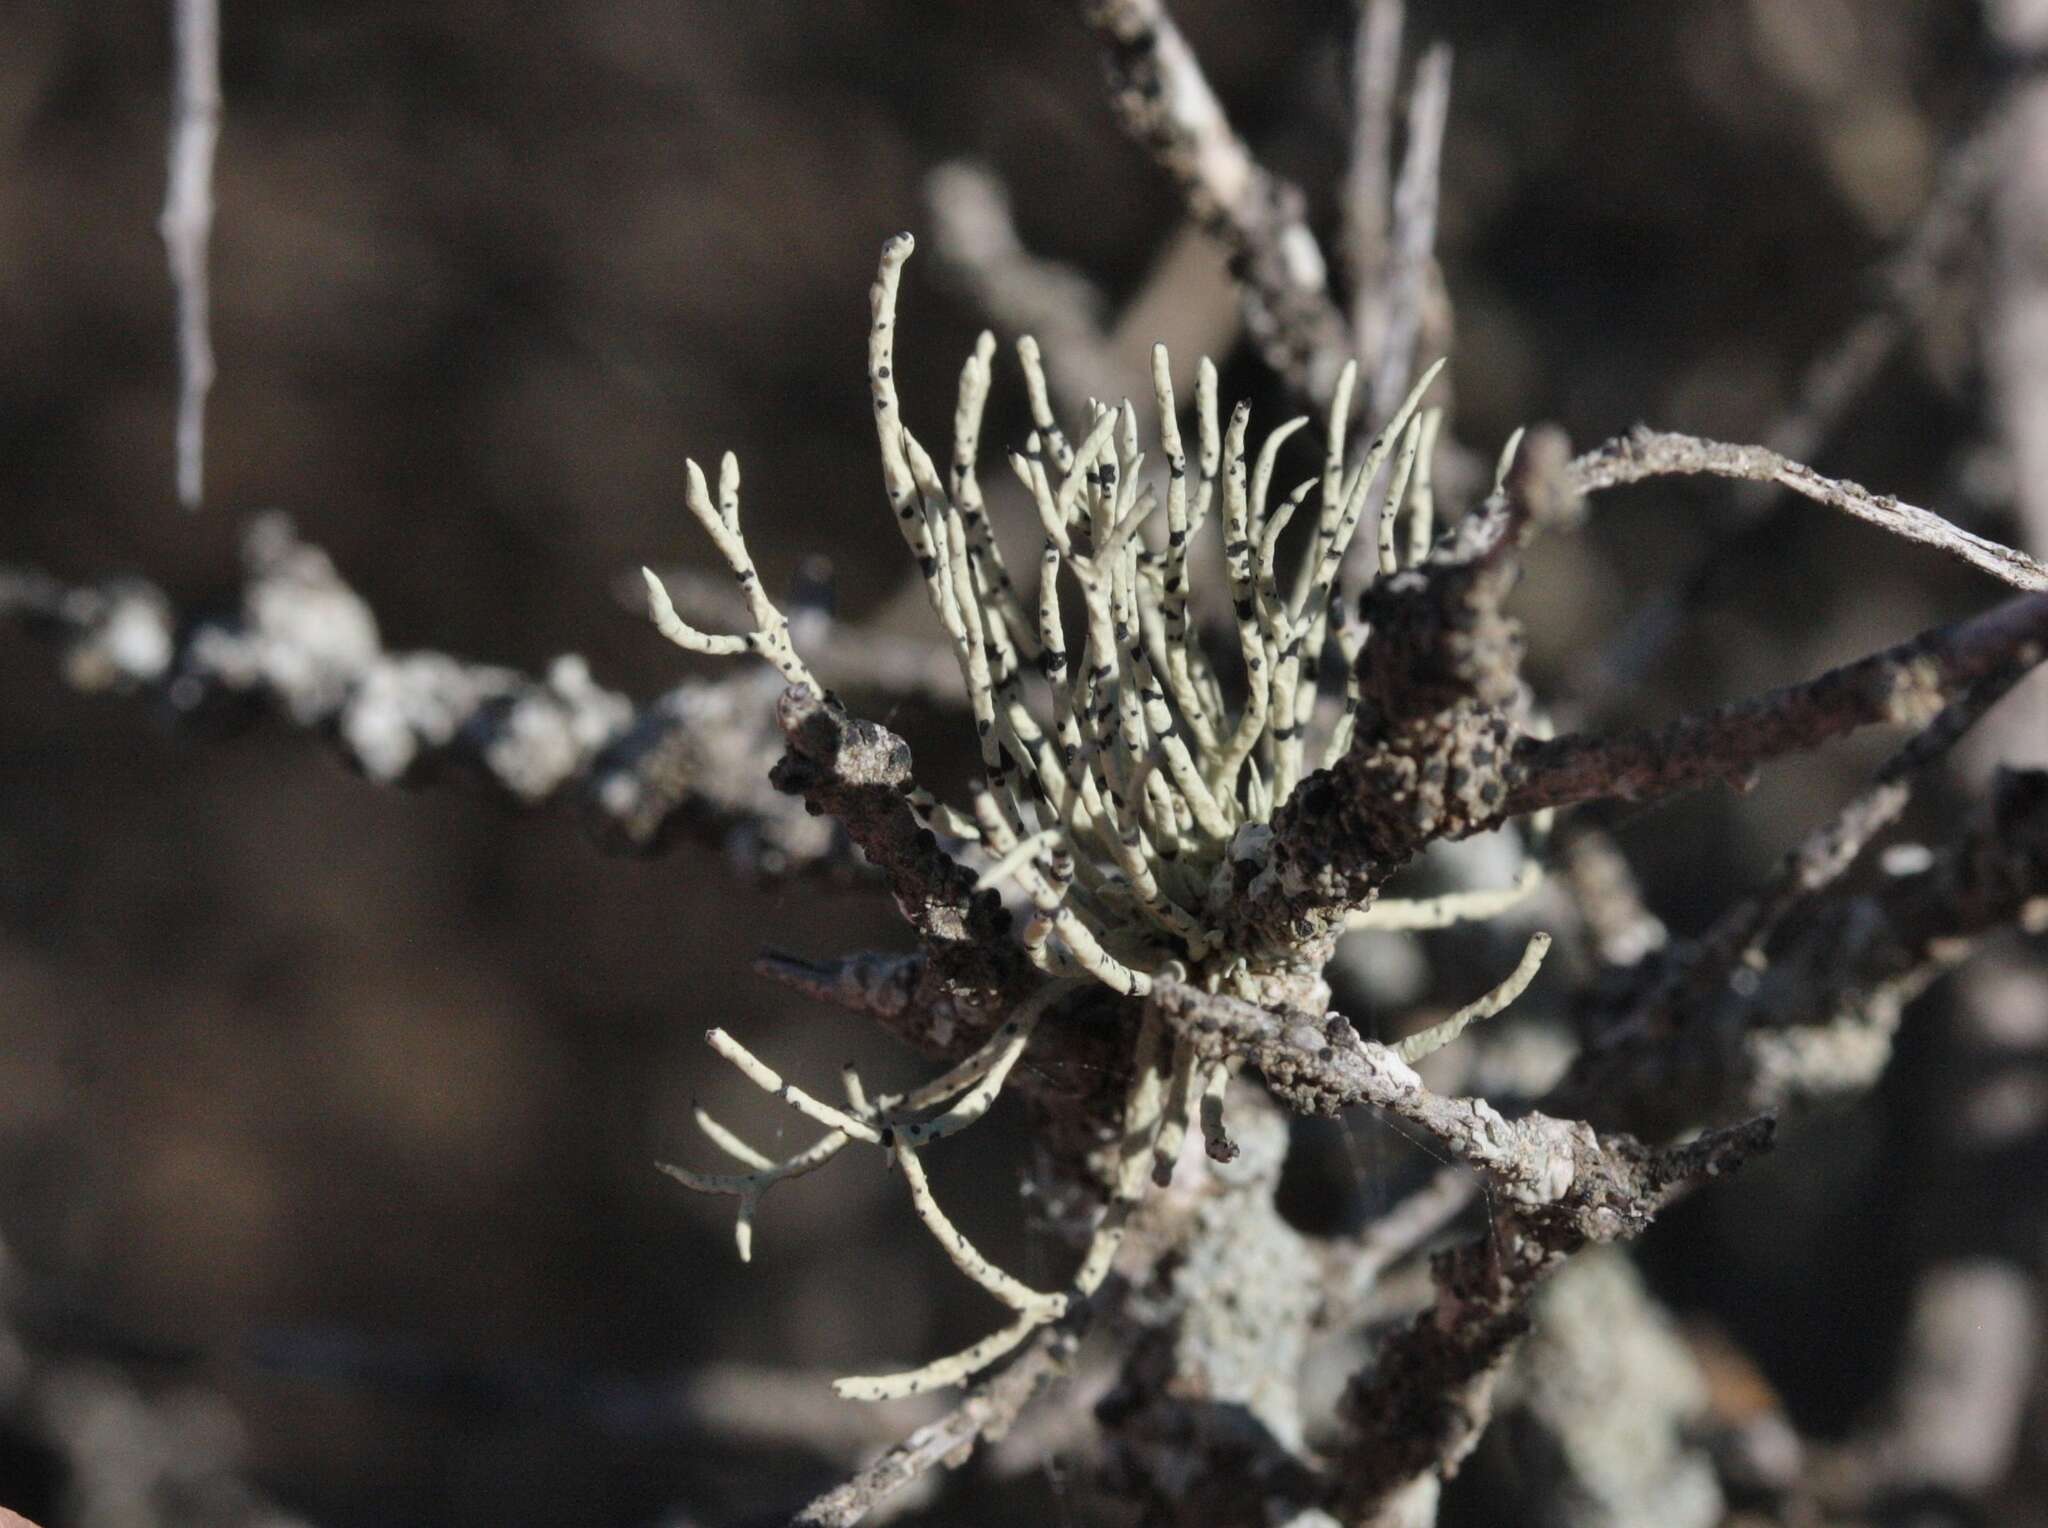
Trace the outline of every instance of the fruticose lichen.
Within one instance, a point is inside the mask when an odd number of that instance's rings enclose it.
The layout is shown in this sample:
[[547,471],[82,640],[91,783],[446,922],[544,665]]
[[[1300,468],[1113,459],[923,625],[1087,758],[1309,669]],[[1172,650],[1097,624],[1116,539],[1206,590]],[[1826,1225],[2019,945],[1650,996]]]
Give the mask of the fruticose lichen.
[[[1007,462],[1035,508],[1042,536],[1035,590],[1019,585],[994,534],[977,473],[996,339],[983,332],[961,373],[946,470],[904,422],[894,380],[896,298],[911,236],[886,240],[873,294],[868,371],[888,505],[962,670],[983,772],[965,812],[919,793],[912,802],[932,830],[981,860],[984,886],[1015,884],[1027,908],[1020,943],[1046,980],[970,1058],[902,1097],[870,1098],[849,1069],[843,1107],[804,1093],[720,1029],[709,1042],[750,1080],[828,1132],[798,1155],[774,1161],[700,1111],[702,1131],[744,1170],[721,1175],[667,1168],[690,1188],[739,1197],[738,1250],[749,1257],[754,1210],[769,1187],[822,1166],[851,1142],[893,1154],[920,1218],[960,1270],[1015,1313],[1009,1325],[966,1350],[902,1374],[839,1380],[841,1395],[875,1400],[963,1382],[1092,1294],[1108,1273],[1147,1182],[1167,1180],[1199,1110],[1218,1111],[1229,1068],[1206,1063],[1146,1014],[1101,1219],[1066,1290],[1039,1292],[993,1266],[952,1224],[932,1195],[917,1153],[985,1114],[1053,1003],[1088,983],[1140,999],[1163,977],[1260,1000],[1273,960],[1230,949],[1220,913],[1260,869],[1272,813],[1307,775],[1349,749],[1361,699],[1354,667],[1369,634],[1353,616],[1347,573],[1391,575],[1427,556],[1436,520],[1431,465],[1441,412],[1420,405],[1443,363],[1430,367],[1355,460],[1346,449],[1356,366],[1343,369],[1327,418],[1322,472],[1276,495],[1279,450],[1309,419],[1283,422],[1248,456],[1249,404],[1220,420],[1215,367],[1204,359],[1195,382],[1193,458],[1183,439],[1167,352],[1155,346],[1152,379],[1163,480],[1148,479],[1135,408],[1097,402],[1072,436],[1057,422],[1036,343],[1016,342],[1034,429]],[[796,688],[824,695],[757,572],[739,523],[739,465],[726,454],[714,496],[699,466],[689,462],[687,505],[733,571],[754,623],[744,635],[710,635],[683,622],[656,575],[646,573],[652,615],[663,635],[698,654],[763,656]],[[1199,640],[1190,600],[1191,542],[1215,521],[1237,641],[1234,665],[1211,657]],[[1382,901],[1354,916],[1360,926],[1416,928],[1493,915],[1534,888],[1529,876],[1510,889],[1416,902]],[[1520,994],[1548,946],[1542,935],[1497,990],[1402,1048],[1415,1060]],[[1303,511],[1314,527],[1283,572],[1282,535]],[[1063,576],[1083,617],[1069,635]]]

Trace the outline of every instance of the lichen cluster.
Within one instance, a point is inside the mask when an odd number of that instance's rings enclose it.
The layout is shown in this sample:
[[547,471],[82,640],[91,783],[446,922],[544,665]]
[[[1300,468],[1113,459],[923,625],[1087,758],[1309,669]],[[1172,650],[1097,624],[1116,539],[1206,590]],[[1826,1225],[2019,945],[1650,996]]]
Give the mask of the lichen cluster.
[[[1226,944],[1219,915],[1259,863],[1270,817],[1305,775],[1348,750],[1360,701],[1354,666],[1368,633],[1349,615],[1348,568],[1390,575],[1428,554],[1435,516],[1431,465],[1441,412],[1420,406],[1442,363],[1426,371],[1376,437],[1346,464],[1355,365],[1344,368],[1328,415],[1322,472],[1276,495],[1280,449],[1309,419],[1289,419],[1248,454],[1249,405],[1220,420],[1215,368],[1204,359],[1196,383],[1194,458],[1184,443],[1166,349],[1154,347],[1152,378],[1163,481],[1149,480],[1134,406],[1093,402],[1084,427],[1070,435],[1056,420],[1036,343],[1016,343],[1034,429],[1007,462],[1034,506],[1042,535],[1035,590],[1020,586],[993,532],[977,472],[996,340],[984,332],[960,374],[951,454],[945,471],[904,421],[894,381],[896,297],[912,238],[887,240],[872,295],[869,376],[888,505],[962,671],[983,771],[966,812],[919,794],[913,804],[934,830],[981,858],[983,885],[1016,884],[1029,908],[1020,942],[1048,980],[975,1054],[937,1080],[900,1098],[869,1099],[851,1071],[842,1108],[795,1088],[721,1030],[710,1043],[753,1082],[828,1130],[810,1149],[774,1162],[701,1113],[704,1133],[746,1170],[722,1176],[668,1169],[692,1188],[739,1197],[741,1256],[761,1194],[861,1141],[894,1154],[920,1217],[960,1270],[1017,1314],[1009,1326],[968,1350],[906,1374],[840,1381],[841,1394],[876,1399],[963,1381],[1087,1296],[1105,1277],[1145,1182],[1168,1180],[1198,1111],[1218,1117],[1229,1070],[1168,1039],[1154,1016],[1142,1025],[1102,1222],[1066,1292],[1036,1292],[995,1268],[952,1225],[931,1195],[916,1153],[979,1118],[996,1098],[1040,1017],[1065,990],[1092,983],[1141,999],[1162,979],[1258,998],[1262,973]],[[696,653],[766,657],[792,685],[823,695],[758,575],[739,525],[737,462],[724,457],[715,503],[701,469],[689,463],[687,504],[734,573],[755,625],[744,635],[710,635],[684,623],[654,574],[646,574],[653,616],[665,636]],[[1199,640],[1190,589],[1192,540],[1215,521],[1237,641],[1230,658],[1212,657]],[[1508,892],[1375,906],[1359,918],[1388,927],[1423,927],[1493,913],[1532,888],[1527,878]],[[1502,987],[1409,1047],[1418,1056],[1520,992],[1548,944],[1540,939]],[[1284,570],[1283,534],[1304,511],[1315,525]]]

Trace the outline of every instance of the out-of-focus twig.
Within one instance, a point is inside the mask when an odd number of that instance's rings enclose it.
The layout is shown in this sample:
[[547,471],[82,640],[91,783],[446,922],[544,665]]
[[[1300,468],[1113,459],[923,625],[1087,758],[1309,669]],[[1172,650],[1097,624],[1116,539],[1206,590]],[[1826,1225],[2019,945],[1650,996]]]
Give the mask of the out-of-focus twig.
[[1666,943],[1669,931],[1644,902],[1632,868],[1614,840],[1606,832],[1581,826],[1564,838],[1560,879],[1577,911],[1595,956],[1603,964],[1615,967],[1631,967]]
[[1370,418],[1376,423],[1388,419],[1412,382],[1416,363],[1415,346],[1422,327],[1422,307],[1435,244],[1442,144],[1449,111],[1451,54],[1448,44],[1436,43],[1421,57],[1410,99],[1404,156],[1394,195],[1393,234],[1383,281],[1384,296],[1378,306],[1383,321],[1376,351],[1361,358],[1361,364],[1371,368]]
[[[1995,188],[1990,198],[1988,278],[1983,334],[1991,413],[2009,456],[2019,543],[2039,556],[2048,557],[2048,264],[2041,253],[2048,236],[2048,84],[2034,68],[2012,85],[2007,129],[1997,141]],[[2007,763],[2048,764],[2048,677],[2031,681],[1989,729],[1988,753]],[[2048,8],[2018,0],[1989,0],[1984,9],[1992,37],[2016,59],[2038,60],[2048,45]]]
[[565,654],[540,678],[435,652],[392,653],[383,647],[374,614],[321,550],[299,540],[282,515],[255,520],[244,542],[245,582],[237,610],[183,623],[161,591],[135,579],[75,587],[33,571],[0,569],[0,619],[18,621],[60,645],[66,677],[80,689],[148,694],[180,719],[206,725],[267,709],[329,741],[371,781],[399,784],[453,774],[478,781],[516,806],[573,803],[601,846],[629,852],[651,852],[683,832],[720,844],[744,873],[773,875],[805,867],[853,868],[845,842],[765,779],[784,744],[770,716],[779,681],[767,672],[681,686],[642,708],[595,683],[582,659]]
[[1937,547],[2020,589],[2048,590],[2048,568],[2026,554],[1966,531],[1932,512],[1885,495],[1875,495],[1856,484],[1827,477],[1766,447],[1734,445],[1640,428],[1574,460],[1571,470],[1574,486],[1583,494],[1663,476],[1707,475],[1773,484],[1873,523],[1905,539]]
[[933,218],[935,251],[947,271],[961,283],[997,329],[1039,340],[1050,380],[1061,401],[1073,406],[1088,398],[1115,399],[1129,386],[1128,373],[1107,340],[1109,300],[1093,282],[1073,267],[1033,253],[1023,245],[1012,219],[1007,189],[987,167],[963,160],[940,165],[926,178],[925,197]]
[[1012,221],[1007,189],[991,169],[973,161],[949,161],[926,176],[925,197],[933,222],[935,252],[950,277],[961,285],[999,331],[1036,338],[1054,399],[1062,409],[1083,417],[1089,399],[1112,400],[1125,396],[1135,378],[1147,375],[1155,343],[1166,345],[1177,392],[1193,388],[1197,358],[1224,354],[1236,340],[1241,322],[1238,296],[1211,237],[1189,224],[1167,238],[1141,286],[1113,316],[1108,299],[1082,272],[1026,248]]
[[1537,1295],[1532,1307],[1533,1328],[1504,1378],[1498,1406],[1507,1413],[1506,1437],[1524,1489],[1536,1500],[1571,1504],[1553,1520],[1589,1525],[1656,1524],[1660,1528],[1712,1528],[1723,1521],[1725,1506],[1713,1467],[1696,1440],[1709,1398],[1701,1367],[1623,1252],[1596,1247],[1571,1260]]
[[1366,1306],[1385,1271],[1414,1252],[1447,1227],[1478,1195],[1479,1179],[1461,1166],[1442,1167],[1423,1185],[1368,1225],[1355,1239],[1331,1244],[1317,1322],[1326,1327],[1343,1326]]
[[1342,202],[1344,255],[1351,289],[1351,326],[1361,359],[1378,355],[1386,325],[1383,276],[1388,264],[1390,195],[1393,179],[1393,129],[1404,23],[1405,0],[1365,0],[1355,33],[1352,66],[1352,134]]
[[850,1528],[907,1485],[940,1466],[959,1467],[979,1443],[1000,1437],[1028,1405],[1068,1368],[1076,1345],[1072,1331],[1061,1325],[1043,1330],[998,1374],[977,1384],[951,1413],[915,1431],[850,1480],[814,1500],[792,1520],[791,1528]]
[[216,373],[210,333],[208,255],[214,213],[213,172],[221,118],[218,0],[174,0],[172,19],[174,82],[166,196],[159,223],[176,298],[176,337],[179,377],[176,431],[176,483],[179,500],[188,509],[198,508],[202,500],[206,401]]
[[[2009,112],[1995,108],[1944,158],[1928,202],[1890,256],[1873,272],[1874,300],[1836,341],[1808,363],[1790,408],[1765,435],[1764,445],[1785,457],[1804,461],[1819,454],[1921,319],[1968,248],[1994,182],[2008,132]],[[1574,688],[1582,705],[1597,706],[1615,690],[1638,683],[1665,650],[1688,611],[1697,606],[1777,500],[1772,482],[1753,483],[1736,497],[1734,514],[1719,528],[1688,574],[1642,599],[1619,635],[1585,669]]]
[[1100,43],[1114,108],[1127,133],[1148,150],[1177,183],[1193,217],[1231,250],[1242,281],[1249,329],[1270,367],[1319,407],[1326,403],[1353,348],[1348,327],[1329,290],[1327,261],[1306,219],[1305,201],[1299,189],[1262,167],[1232,127],[1186,40],[1160,0],[1080,0],[1080,14]]
[[[34,1279],[0,1246],[0,1425],[7,1437],[8,1470],[0,1478],[0,1493],[17,1506],[32,1506],[33,1477],[24,1459],[46,1449],[62,1486],[61,1519],[54,1510],[45,1522],[91,1524],[98,1528],[305,1528],[305,1522],[265,1492],[252,1465],[248,1423],[233,1404],[195,1375],[179,1372],[189,1356],[137,1349],[125,1335],[76,1318],[52,1285]],[[29,1520],[0,1507],[0,1528],[16,1528]],[[146,1382],[129,1372],[138,1363],[154,1372]]]
[[1984,1494],[2006,1478],[2023,1435],[2040,1338],[2037,1282],[2017,1265],[1993,1259],[1949,1259],[1928,1268],[1915,1289],[1900,1368],[1878,1414],[1842,1452],[1819,1469],[1821,1494],[1853,1510],[1894,1491],[1941,1489],[1969,1497]]

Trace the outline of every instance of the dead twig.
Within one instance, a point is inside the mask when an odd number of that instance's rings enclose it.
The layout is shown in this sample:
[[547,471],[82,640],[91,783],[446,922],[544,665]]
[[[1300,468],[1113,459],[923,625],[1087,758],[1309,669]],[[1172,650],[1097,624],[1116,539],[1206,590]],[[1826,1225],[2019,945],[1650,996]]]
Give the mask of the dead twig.
[[1885,495],[1875,495],[1855,483],[1829,478],[1766,447],[1733,445],[1642,428],[1611,441],[1571,463],[1572,485],[1583,494],[1664,476],[1708,475],[1774,484],[1867,521],[1905,539],[1938,548],[2015,587],[2028,590],[2048,590],[2048,569],[2026,554],[1966,531],[1932,512]]
[[2009,665],[2034,666],[2048,653],[2048,595],[2029,593],[1803,683],[1651,729],[1613,736],[1568,735],[1552,740],[1523,739],[1514,750],[1496,819],[1597,799],[1651,800],[1715,781],[1743,784],[1762,763],[1874,724],[1923,725],[1978,682]]
[[218,0],[175,0],[171,25],[175,72],[166,195],[159,222],[175,294],[179,390],[176,430],[176,483],[179,500],[188,509],[198,508],[202,498],[206,401],[216,373],[210,334],[208,255],[214,212],[212,182],[221,118]]
[[1307,219],[1302,192],[1260,165],[1227,119],[1192,50],[1160,0],[1081,0],[1080,16],[1100,42],[1114,109],[1126,132],[1152,155],[1178,186],[1192,216],[1230,249],[1242,281],[1249,330],[1269,365],[1318,407],[1328,402],[1345,359],[1354,353],[1348,327],[1329,291],[1327,262]]
[[1022,1411],[1045,1389],[1066,1372],[1078,1343],[1067,1325],[1040,1331],[1004,1370],[976,1385],[956,1408],[940,1419],[916,1430],[849,1481],[815,1499],[791,1521],[791,1528],[851,1528],[896,1492],[937,1467],[959,1468],[979,1443],[1001,1438]]
[[780,685],[767,674],[683,684],[642,707],[597,684],[581,658],[564,654],[540,678],[431,651],[385,650],[373,611],[320,549],[301,541],[282,515],[254,521],[244,543],[245,580],[238,607],[227,614],[183,621],[159,589],[135,579],[74,587],[35,570],[0,569],[0,619],[15,620],[59,646],[66,679],[80,690],[148,695],[181,720],[206,729],[267,712],[328,741],[364,777],[385,785],[461,777],[522,808],[571,804],[601,848],[651,853],[686,835],[721,846],[743,874],[773,876],[801,869],[857,870],[843,838],[769,785],[764,775],[783,745],[767,712]]
[[1451,75],[1451,52],[1447,44],[1436,43],[1423,55],[1417,69],[1409,105],[1404,156],[1394,195],[1393,235],[1383,280],[1384,296],[1376,306],[1384,321],[1375,350],[1360,359],[1372,368],[1371,420],[1388,419],[1412,381],[1417,359],[1414,351],[1422,326],[1422,310],[1436,234],[1442,144],[1448,117]]

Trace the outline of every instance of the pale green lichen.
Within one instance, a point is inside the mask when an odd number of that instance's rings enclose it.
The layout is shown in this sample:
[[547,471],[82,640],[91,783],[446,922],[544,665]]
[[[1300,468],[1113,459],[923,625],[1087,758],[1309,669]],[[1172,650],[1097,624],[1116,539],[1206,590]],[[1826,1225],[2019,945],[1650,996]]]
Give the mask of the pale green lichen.
[[[1037,593],[1026,599],[995,537],[977,474],[981,422],[992,383],[993,335],[983,333],[961,372],[946,474],[904,421],[894,381],[896,298],[912,238],[887,240],[872,295],[869,379],[888,504],[961,669],[983,772],[967,813],[920,794],[913,800],[930,825],[984,856],[983,885],[1014,881],[1030,906],[1021,945],[1050,980],[969,1060],[907,1096],[870,1100],[850,1073],[844,1109],[795,1088],[722,1030],[711,1044],[756,1085],[828,1130],[812,1147],[778,1163],[702,1115],[705,1134],[747,1171],[722,1176],[668,1168],[690,1188],[739,1197],[739,1251],[749,1256],[754,1210],[768,1187],[821,1166],[852,1142],[880,1147],[899,1163],[919,1217],[960,1271],[1017,1314],[1009,1325],[966,1350],[905,1374],[841,1380],[842,1395],[873,1400],[965,1381],[1093,1292],[1107,1274],[1147,1181],[1168,1182],[1197,1112],[1218,1115],[1226,1071],[1165,1040],[1155,1016],[1143,1024],[1103,1219],[1066,1291],[1038,1292],[999,1270],[966,1240],[933,1199],[916,1152],[970,1124],[993,1102],[1045,1009],[1060,993],[1089,982],[1140,998],[1164,975],[1259,1000],[1262,973],[1225,944],[1222,918],[1246,860],[1256,861],[1272,813],[1308,772],[1345,754],[1360,701],[1354,666],[1367,635],[1348,615],[1347,550],[1364,531],[1368,577],[1401,571],[1401,517],[1410,566],[1429,553],[1435,509],[1430,459],[1442,416],[1420,405],[1443,363],[1428,368],[1378,435],[1347,465],[1347,433],[1356,366],[1344,368],[1328,415],[1322,471],[1275,500],[1272,485],[1281,447],[1308,419],[1282,423],[1248,460],[1249,405],[1219,421],[1215,367],[1203,360],[1195,382],[1195,457],[1189,462],[1165,348],[1155,346],[1152,382],[1164,482],[1148,481],[1135,408],[1095,402],[1077,445],[1056,420],[1037,347],[1027,336],[1016,344],[1034,429],[1008,463],[1035,510],[1042,536]],[[737,578],[755,626],[744,635],[712,636],[683,623],[655,575],[647,574],[652,614],[663,634],[693,652],[766,657],[794,686],[823,693],[791,642],[789,623],[765,593],[739,525],[737,462],[724,457],[716,502],[694,462],[686,502]],[[1243,696],[1234,710],[1191,616],[1190,543],[1212,517],[1220,527]],[[1357,916],[1360,927],[1421,928],[1494,915],[1535,888],[1532,875],[1507,891],[1378,904]],[[1412,1062],[1513,1000],[1532,978],[1549,940],[1539,935],[1506,983],[1401,1050]],[[1304,510],[1315,520],[1290,572],[1282,569],[1283,531]],[[1063,575],[1083,616],[1077,648],[1070,649],[1061,597]],[[1324,685],[1323,657],[1334,650],[1340,683]]]

